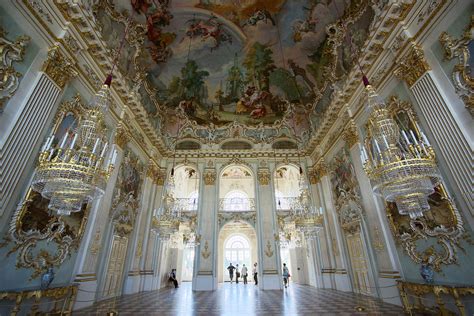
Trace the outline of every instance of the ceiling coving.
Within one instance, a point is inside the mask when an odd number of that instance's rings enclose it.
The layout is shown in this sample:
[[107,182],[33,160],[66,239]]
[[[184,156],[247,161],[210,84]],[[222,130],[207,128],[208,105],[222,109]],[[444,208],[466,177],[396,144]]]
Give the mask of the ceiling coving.
[[[180,136],[192,136],[206,142],[217,142],[237,136],[227,132],[229,128],[239,126],[253,130],[244,136],[256,143],[282,136],[292,137],[304,142],[318,125],[330,101],[334,86],[343,81],[353,65],[354,54],[365,42],[374,14],[367,1],[323,0],[261,0],[102,0],[91,7],[103,38],[114,55],[119,46],[126,24],[130,26],[119,62],[119,69],[130,81],[130,87],[137,91],[150,120],[160,134],[165,137],[175,137],[180,129]],[[184,135],[186,125],[194,131]]]

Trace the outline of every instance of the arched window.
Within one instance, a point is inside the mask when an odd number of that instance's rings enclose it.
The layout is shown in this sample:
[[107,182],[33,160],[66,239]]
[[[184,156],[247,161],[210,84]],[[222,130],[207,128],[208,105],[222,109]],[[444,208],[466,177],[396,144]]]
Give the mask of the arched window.
[[250,206],[250,201],[247,194],[245,192],[238,190],[234,190],[227,193],[224,199],[223,210],[226,211],[248,211],[251,209]]
[[[240,270],[244,263],[249,269],[251,263],[250,260],[250,245],[247,239],[240,235],[232,235],[226,242],[224,246],[224,272],[227,268],[231,262],[235,267],[238,263]],[[228,278],[228,273],[223,274]]]

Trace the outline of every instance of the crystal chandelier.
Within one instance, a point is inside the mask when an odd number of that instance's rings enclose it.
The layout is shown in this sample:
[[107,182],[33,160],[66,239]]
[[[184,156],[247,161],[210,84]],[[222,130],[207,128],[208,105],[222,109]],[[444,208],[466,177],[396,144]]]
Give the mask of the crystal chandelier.
[[80,120],[77,128],[71,131],[67,131],[62,139],[57,145],[53,146],[55,136],[51,135],[46,141],[41,150],[39,161],[32,183],[32,189],[38,192],[45,198],[50,200],[48,207],[60,215],[69,215],[82,209],[83,204],[90,202],[104,193],[106,180],[113,169],[117,154],[115,150],[105,165],[104,160],[108,146],[105,140],[104,115],[109,106],[110,100],[110,88],[111,76],[106,82],[94,97],[85,114]]
[[368,96],[368,105],[370,113],[368,121],[368,134],[361,152],[361,156],[365,170],[372,183],[374,192],[382,196],[386,201],[396,203],[399,213],[403,215],[408,215],[413,219],[423,216],[423,212],[430,209],[427,197],[434,192],[434,188],[440,183],[440,175],[436,165],[434,152],[424,133],[417,128],[419,133],[409,130],[400,130],[397,124],[390,114],[386,106],[364,76],[364,83]]

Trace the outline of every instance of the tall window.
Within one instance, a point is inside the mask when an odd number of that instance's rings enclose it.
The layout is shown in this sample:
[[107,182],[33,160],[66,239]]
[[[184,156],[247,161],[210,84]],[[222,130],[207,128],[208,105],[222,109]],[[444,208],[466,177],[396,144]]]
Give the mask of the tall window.
[[250,210],[250,202],[248,196],[245,192],[238,190],[234,190],[227,193],[224,200],[223,210],[226,211],[246,211]]
[[224,246],[224,275],[227,280],[228,276],[227,268],[231,262],[235,266],[237,263],[239,266],[239,271],[244,263],[250,270],[250,245],[247,239],[240,235],[232,235],[226,242]]

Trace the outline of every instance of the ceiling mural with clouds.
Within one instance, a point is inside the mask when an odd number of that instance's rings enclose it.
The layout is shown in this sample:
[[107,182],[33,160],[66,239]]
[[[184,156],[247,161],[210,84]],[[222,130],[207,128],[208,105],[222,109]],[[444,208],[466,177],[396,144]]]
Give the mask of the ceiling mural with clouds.
[[[330,100],[332,91],[351,69],[353,57],[365,42],[374,14],[367,0],[352,1],[336,0],[107,0],[90,3],[103,37],[113,54],[117,51],[127,23],[131,21],[118,65],[120,71],[130,79],[130,86],[136,89],[154,125],[165,134],[177,129],[178,120],[171,119],[179,112],[196,125],[213,129],[236,123],[270,129],[284,122],[296,133],[309,132],[317,126]],[[291,121],[287,116],[291,108]]]

